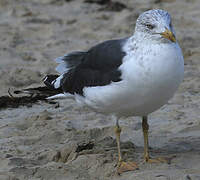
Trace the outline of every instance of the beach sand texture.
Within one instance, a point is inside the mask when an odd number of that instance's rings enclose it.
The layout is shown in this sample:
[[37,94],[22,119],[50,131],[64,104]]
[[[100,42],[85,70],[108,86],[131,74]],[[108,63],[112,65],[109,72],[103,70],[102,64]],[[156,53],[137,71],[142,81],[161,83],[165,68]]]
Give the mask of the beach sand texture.
[[59,100],[57,105],[44,102],[38,102],[30,107],[24,106],[17,108],[9,108],[0,110],[0,180],[121,180],[200,180],[200,56],[200,0],[131,0],[117,1],[127,5],[126,9],[120,6],[114,7],[107,4],[87,3],[82,0],[0,0],[0,96],[7,95],[8,88],[12,90],[43,85],[41,80],[47,73],[54,73],[56,64],[52,59],[74,50],[86,50],[97,43],[109,39],[129,36],[134,30],[135,21],[140,13],[148,9],[157,8],[165,9],[171,14],[179,43],[183,50],[185,61],[185,75],[184,80],[174,97],[163,107],[149,116],[150,134],[149,133],[151,152],[152,156],[172,156],[171,164],[143,164],[143,139],[141,127],[141,119],[137,117],[132,117],[121,120],[122,132],[121,136],[123,157],[127,160],[139,162],[140,169],[133,172],[127,172],[119,176],[115,174],[117,158],[117,150],[113,127],[115,123],[110,116],[98,114],[89,109],[80,107],[71,99]]

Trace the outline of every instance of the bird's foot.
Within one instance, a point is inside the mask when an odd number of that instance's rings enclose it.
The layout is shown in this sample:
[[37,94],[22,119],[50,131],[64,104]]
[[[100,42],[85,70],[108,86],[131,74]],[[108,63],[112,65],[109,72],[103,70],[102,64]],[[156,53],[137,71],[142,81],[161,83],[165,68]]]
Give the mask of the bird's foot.
[[137,164],[138,163],[132,162],[128,161],[130,162],[119,161],[117,165],[117,174],[119,175],[123,173],[124,172],[138,170],[139,168]]
[[171,157],[165,157],[151,158],[149,157],[144,159],[145,162],[150,163],[165,163],[170,164],[172,159],[175,157],[173,156]]

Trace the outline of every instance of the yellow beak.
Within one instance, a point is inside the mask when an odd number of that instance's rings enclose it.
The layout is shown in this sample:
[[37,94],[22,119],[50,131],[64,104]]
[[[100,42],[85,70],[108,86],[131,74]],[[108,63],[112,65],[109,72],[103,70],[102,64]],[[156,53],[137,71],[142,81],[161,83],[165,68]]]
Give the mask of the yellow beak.
[[166,29],[164,32],[160,33],[163,37],[173,42],[176,42],[176,39],[174,35],[170,30]]

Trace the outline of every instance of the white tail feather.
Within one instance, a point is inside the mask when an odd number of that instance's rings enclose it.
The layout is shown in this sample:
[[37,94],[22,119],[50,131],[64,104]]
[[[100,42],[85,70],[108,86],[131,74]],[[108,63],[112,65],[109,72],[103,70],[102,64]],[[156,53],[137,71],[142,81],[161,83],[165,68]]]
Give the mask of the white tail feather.
[[53,96],[51,96],[46,99],[61,99],[70,98],[74,98],[74,95],[73,95],[69,93],[61,93]]
[[62,77],[63,79],[64,74],[60,75],[56,80],[52,81],[51,85],[52,83],[55,89],[56,89],[60,88]]
[[54,95],[47,98],[45,99],[63,99],[67,97],[62,93],[60,94]]

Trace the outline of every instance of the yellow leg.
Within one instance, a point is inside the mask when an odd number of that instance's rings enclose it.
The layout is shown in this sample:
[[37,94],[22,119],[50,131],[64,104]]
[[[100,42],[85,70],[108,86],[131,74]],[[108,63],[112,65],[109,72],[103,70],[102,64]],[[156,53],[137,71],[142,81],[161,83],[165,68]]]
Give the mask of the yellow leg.
[[161,157],[153,159],[154,158],[150,158],[149,153],[149,148],[148,133],[149,127],[148,123],[147,116],[143,116],[142,119],[143,137],[144,135],[144,161],[150,163],[170,163],[170,160],[173,158],[169,158]]
[[149,126],[147,121],[147,117],[145,115],[142,120],[143,135],[144,137],[144,159],[147,163],[150,158],[149,157],[149,153],[148,148],[149,150],[148,134]]
[[117,143],[118,155],[118,162],[121,162],[122,161],[121,152],[120,145],[120,141],[121,127],[120,127],[116,125],[114,130],[115,132],[116,139]]
[[124,172],[131,171],[138,169],[138,165],[134,162],[124,162],[122,159],[120,145],[120,138],[121,128],[118,123],[118,120],[117,123],[114,130],[115,130],[116,139],[117,143],[118,155],[117,173],[120,174]]

